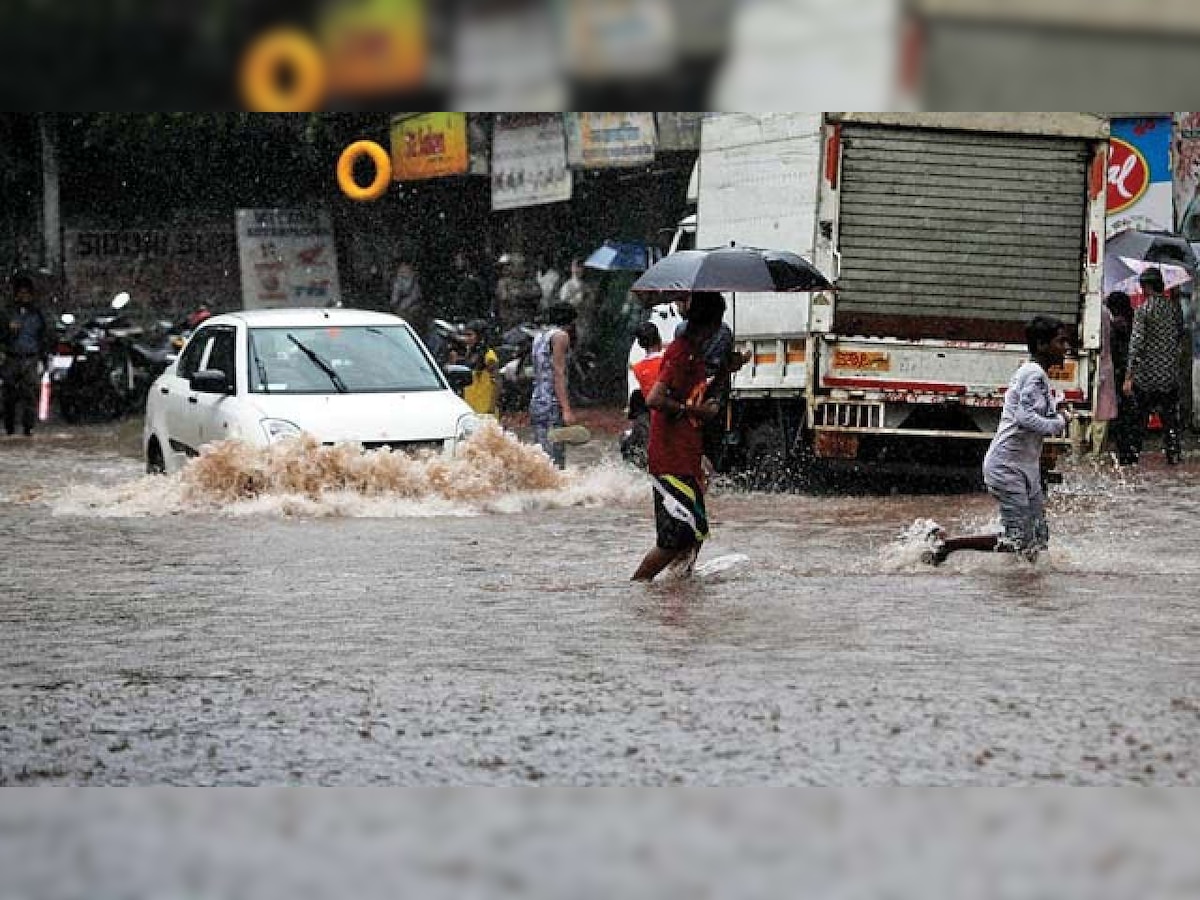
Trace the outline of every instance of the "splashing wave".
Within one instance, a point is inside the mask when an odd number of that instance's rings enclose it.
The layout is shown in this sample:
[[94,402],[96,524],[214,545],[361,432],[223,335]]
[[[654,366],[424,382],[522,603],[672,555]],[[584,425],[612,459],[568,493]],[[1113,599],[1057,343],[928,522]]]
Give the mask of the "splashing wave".
[[417,455],[381,450],[365,452],[356,445],[323,446],[309,436],[282,442],[267,448],[257,448],[233,440],[210,445],[176,476],[149,476],[112,486],[74,485],[50,501],[55,514],[100,517],[148,517],[186,514],[275,515],[302,517],[421,517],[519,513],[527,510],[622,504],[646,499],[646,479],[631,469],[615,463],[565,473],[556,469],[541,450],[490,424],[474,435],[453,460],[431,453]]

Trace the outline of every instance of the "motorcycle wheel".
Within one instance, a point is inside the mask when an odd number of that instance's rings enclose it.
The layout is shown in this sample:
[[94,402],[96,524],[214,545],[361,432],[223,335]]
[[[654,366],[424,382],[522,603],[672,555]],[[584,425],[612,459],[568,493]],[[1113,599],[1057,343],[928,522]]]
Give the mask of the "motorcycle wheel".
[[79,418],[77,408],[74,399],[69,396],[60,398],[58,405],[59,409],[59,413],[65,422],[69,424],[73,424],[77,423]]

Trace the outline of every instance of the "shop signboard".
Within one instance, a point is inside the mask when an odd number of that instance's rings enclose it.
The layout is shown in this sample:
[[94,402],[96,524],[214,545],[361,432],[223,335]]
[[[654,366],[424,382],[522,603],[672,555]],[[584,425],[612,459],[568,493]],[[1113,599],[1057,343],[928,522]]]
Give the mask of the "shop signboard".
[[1111,130],[1107,194],[1107,232],[1110,236],[1126,229],[1171,231],[1174,225],[1173,206],[1173,190],[1170,159],[1173,124],[1170,116],[1113,119]]
[[467,121],[466,114],[455,112],[433,112],[415,115],[395,117],[392,124],[392,155],[394,176],[397,181],[403,182],[466,174],[470,168]]
[[145,311],[152,310],[164,317],[174,318],[202,302],[217,310],[224,307],[237,295],[237,252],[233,227],[199,223],[153,228],[110,228],[70,227],[64,230],[64,271],[69,295],[80,307],[105,307],[118,292],[129,292]]
[[1191,241],[1200,241],[1200,112],[1182,112],[1175,115],[1175,143],[1174,174],[1175,208],[1178,230],[1184,233]]
[[657,128],[658,148],[663,151],[695,151],[699,149],[701,128],[704,114],[699,112],[661,112],[655,114]]
[[562,114],[503,114],[496,117],[492,156],[492,206],[497,211],[568,201],[572,195],[572,173],[568,166],[565,131]]
[[639,166],[654,162],[657,140],[654,114],[645,112],[581,112],[565,114],[568,142],[568,160],[571,166],[578,168],[599,168]]
[[235,212],[244,309],[256,309],[335,306],[341,302],[335,242],[328,212],[302,209],[242,209]]

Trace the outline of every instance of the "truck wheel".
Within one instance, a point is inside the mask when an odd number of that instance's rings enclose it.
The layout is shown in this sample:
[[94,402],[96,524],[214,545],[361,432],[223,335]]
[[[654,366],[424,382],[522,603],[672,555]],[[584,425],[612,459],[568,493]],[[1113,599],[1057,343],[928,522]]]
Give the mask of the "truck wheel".
[[75,424],[78,420],[78,415],[74,400],[69,398],[63,398],[59,400],[59,412],[64,421],[70,424]]
[[813,453],[810,441],[802,436],[790,450],[785,446],[781,430],[776,423],[761,423],[748,432],[745,439],[745,464],[749,489],[763,491],[784,491],[817,486],[824,480],[824,469]]
[[745,438],[745,464],[747,485],[751,490],[768,491],[784,489],[787,481],[787,454],[783,442],[782,434],[778,426],[772,423],[762,423],[749,430]]
[[162,450],[156,438],[152,438],[147,448],[146,457],[146,473],[150,475],[157,475],[166,474],[166,467]]

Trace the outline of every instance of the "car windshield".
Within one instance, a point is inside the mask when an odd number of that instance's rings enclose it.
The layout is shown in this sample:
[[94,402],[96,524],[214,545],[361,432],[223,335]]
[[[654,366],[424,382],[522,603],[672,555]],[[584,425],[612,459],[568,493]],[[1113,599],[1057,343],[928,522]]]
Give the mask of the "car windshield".
[[443,390],[445,384],[410,331],[402,326],[376,326],[273,327],[250,329],[248,349],[251,392],[276,394],[375,393]]

